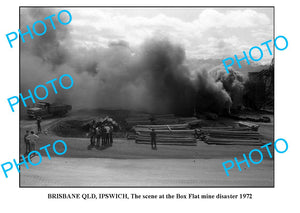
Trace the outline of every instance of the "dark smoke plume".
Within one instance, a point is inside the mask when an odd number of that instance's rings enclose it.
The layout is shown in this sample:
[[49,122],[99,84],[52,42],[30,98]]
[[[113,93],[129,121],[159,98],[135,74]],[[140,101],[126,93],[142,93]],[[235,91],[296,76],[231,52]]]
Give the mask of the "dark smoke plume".
[[[196,70],[190,70],[183,47],[171,42],[166,38],[155,37],[147,40],[138,47],[131,47],[127,41],[112,41],[106,47],[88,48],[77,48],[72,46],[72,38],[69,32],[72,28],[72,24],[65,26],[58,23],[57,19],[53,19],[58,29],[54,30],[49,26],[46,36],[36,37],[32,40],[27,39],[25,44],[21,44],[21,92],[25,92],[29,89],[33,90],[35,86],[67,73],[74,78],[74,86],[69,90],[59,90],[58,94],[50,93],[47,102],[62,102],[72,104],[74,108],[105,108],[139,110],[155,113],[171,113],[191,115],[195,108],[198,112],[207,111],[221,113],[228,110],[231,105],[240,104],[243,87],[243,78],[234,72],[229,75],[220,68],[216,68],[212,70],[205,70],[200,67]],[[28,9],[21,13],[21,25],[30,24],[58,11]]]

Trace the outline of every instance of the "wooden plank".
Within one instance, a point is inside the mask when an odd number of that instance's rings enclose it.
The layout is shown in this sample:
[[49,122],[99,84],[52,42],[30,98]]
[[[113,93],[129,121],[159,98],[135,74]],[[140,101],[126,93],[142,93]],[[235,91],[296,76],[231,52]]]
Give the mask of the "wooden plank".
[[237,143],[239,142],[231,143],[226,143],[210,142],[204,142],[206,143],[210,145],[210,144],[219,145],[238,145],[253,146],[261,146],[265,144],[261,142],[255,143]]
[[[157,140],[155,141],[160,142],[175,142],[173,143],[180,142],[184,143],[187,142],[193,142],[196,140],[194,139],[189,138],[181,139],[183,138],[179,139],[176,139],[172,138],[168,139],[164,138],[157,138]],[[149,142],[151,141],[150,138],[147,138],[137,137],[136,140],[141,141],[149,141]]]
[[[157,142],[157,145],[169,145],[184,146],[197,146],[197,143],[163,143]],[[141,142],[139,141],[136,143],[141,144],[149,144],[149,145],[152,143],[148,142],[143,142],[145,141]]]
[[[196,131],[194,130],[173,130],[169,131],[171,130],[167,130],[161,129],[163,130],[155,130],[156,133],[171,133],[169,132],[174,133],[183,133],[181,134],[188,133],[193,133]],[[147,133],[151,134],[149,133],[153,130],[149,129],[150,130],[146,129],[142,131],[136,131],[139,132],[143,132]]]

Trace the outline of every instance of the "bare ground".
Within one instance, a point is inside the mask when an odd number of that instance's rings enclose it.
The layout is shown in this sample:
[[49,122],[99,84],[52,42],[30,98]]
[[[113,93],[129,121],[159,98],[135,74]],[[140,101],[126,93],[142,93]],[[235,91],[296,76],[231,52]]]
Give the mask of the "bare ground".
[[[137,144],[133,141],[129,141],[123,138],[116,138],[112,147],[102,150],[86,150],[89,143],[89,138],[64,138],[54,135],[50,132],[46,132],[40,135],[39,148],[60,139],[66,142],[68,149],[64,155],[58,157],[50,147],[49,152],[52,158],[49,161],[45,152],[41,151],[43,158],[42,163],[36,167],[31,166],[28,170],[22,165],[20,179],[20,187],[43,186],[43,187],[52,186],[90,186],[101,187],[124,186],[196,186],[200,187],[221,186],[273,186],[273,173],[274,169],[273,160],[269,158],[266,150],[262,149],[264,159],[262,163],[257,165],[250,164],[250,168],[247,167],[245,163],[241,165],[244,169],[240,172],[236,167],[229,171],[230,177],[226,176],[222,165],[223,161],[232,160],[236,157],[241,160],[243,153],[247,155],[253,148],[260,149],[260,146],[222,145],[208,145],[200,141],[194,146],[176,146],[164,145],[158,146],[158,150],[152,150],[149,145],[141,144]],[[26,129],[36,129],[36,121],[20,120],[20,154],[24,154],[25,146],[23,139],[24,133]],[[263,136],[264,142],[273,142],[273,123],[268,124],[260,123],[261,126],[259,130]],[[43,120],[42,125],[42,129],[47,130],[52,125],[63,119],[74,119],[74,116],[63,118],[59,118]],[[57,146],[57,151],[63,151],[63,146]],[[253,155],[253,159],[257,159],[260,155]],[[273,156],[273,145],[270,148]]]
[[[23,165],[21,169],[21,187],[27,187],[38,186],[45,187],[49,187],[53,186],[58,187],[77,187],[81,186],[90,187],[134,187],[139,186],[150,187],[176,187],[180,186],[191,187],[224,187],[241,186],[246,187],[252,186],[269,187],[273,185],[273,177],[272,173],[273,167],[273,161],[267,160],[258,165],[251,165],[250,168],[243,166],[241,172],[236,168],[230,170],[230,176],[226,176],[223,169],[222,164],[226,159],[138,159],[140,160],[132,159],[84,158],[53,158],[50,160],[44,157],[42,163],[36,167],[31,166],[28,170]],[[37,163],[39,158],[34,158],[33,162]]]

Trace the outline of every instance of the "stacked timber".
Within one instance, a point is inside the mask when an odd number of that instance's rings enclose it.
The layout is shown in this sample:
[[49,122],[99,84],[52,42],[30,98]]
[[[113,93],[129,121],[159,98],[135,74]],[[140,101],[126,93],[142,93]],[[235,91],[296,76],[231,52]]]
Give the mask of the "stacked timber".
[[143,125],[152,124],[151,117],[151,115],[147,114],[136,114],[138,115],[133,115],[129,117],[126,119],[125,120],[128,126]]
[[248,122],[240,121],[236,123],[240,124],[238,125],[244,127],[248,127],[252,129],[254,131],[258,131],[259,125],[257,124],[250,123]]
[[162,118],[158,119],[155,119],[154,122],[155,124],[160,125],[175,124],[179,123],[178,122],[178,119],[176,118]]
[[178,121],[181,123],[186,123],[197,120],[199,118],[195,117],[182,117],[178,118]]
[[195,120],[187,122],[190,128],[196,128],[202,126],[204,122],[203,121],[202,119],[198,119],[196,120]]
[[176,118],[174,114],[157,114],[153,116],[157,119],[164,118]]
[[270,117],[257,115],[230,115],[230,117],[236,120],[248,121],[255,122],[261,122],[270,123],[271,121]]
[[178,123],[178,119],[176,118],[174,114],[166,114],[156,115],[144,114],[141,113],[137,114],[133,114],[125,120],[128,126],[143,125],[157,124],[159,125],[172,124],[176,124]]
[[201,127],[200,129],[204,132],[210,133],[208,132],[212,131],[217,130],[223,131],[221,130],[232,131],[249,131],[253,130],[249,127],[241,127],[225,126],[216,126],[212,127]]
[[136,131],[134,132],[148,131],[153,129],[156,130],[170,130],[168,131],[177,130],[187,130],[189,126],[187,125],[189,124],[171,124],[169,125],[136,125],[133,129]]
[[126,120],[127,125],[130,126],[141,125],[145,125],[152,124],[151,120],[142,120],[138,119],[140,120]]
[[159,115],[155,115],[153,116],[154,120],[154,123],[158,125],[174,124],[177,124],[178,122],[178,118],[176,118],[174,114],[163,114]]
[[129,140],[135,140],[136,138],[136,134],[133,132],[129,132],[126,134],[126,138]]
[[215,128],[217,127],[205,127],[207,128],[202,128],[201,127],[200,132],[205,135],[205,140],[204,140],[207,144],[228,145],[263,145],[260,134],[256,131],[254,131],[249,127],[240,127],[236,128],[224,127]]
[[138,114],[133,114],[131,115],[127,118],[125,120],[128,126],[143,125],[151,125],[149,124],[158,125],[178,124],[183,124],[187,123],[190,124],[190,127],[198,127],[202,120],[200,120],[195,117],[182,117],[178,118],[173,114],[159,114],[153,115],[140,113]]
[[144,126],[140,125],[136,127],[135,126],[136,136],[136,143],[141,144],[150,144],[151,142],[151,138],[150,134],[153,128],[155,130],[156,136],[156,140],[157,144],[166,145],[175,145],[192,146],[196,146],[197,144],[194,135],[194,130],[185,129],[189,126],[187,124],[183,124],[179,125],[180,124],[176,125],[148,125]]

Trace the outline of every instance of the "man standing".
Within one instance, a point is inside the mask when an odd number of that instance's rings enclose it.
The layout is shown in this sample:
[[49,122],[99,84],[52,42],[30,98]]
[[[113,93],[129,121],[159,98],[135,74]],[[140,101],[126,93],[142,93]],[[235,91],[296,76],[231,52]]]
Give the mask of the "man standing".
[[101,126],[99,125],[97,125],[96,130],[96,135],[97,141],[96,148],[99,149],[100,147],[101,132]]
[[109,145],[110,141],[109,142],[110,138],[109,135],[110,131],[110,127],[107,125],[103,128],[105,128],[105,145]]
[[110,127],[109,134],[110,146],[112,146],[113,142],[113,126],[112,125],[108,126]]
[[29,140],[30,146],[30,152],[33,151],[37,150],[36,149],[36,145],[38,141],[39,138],[40,137],[35,134],[34,135],[34,131],[31,131],[31,134],[26,137],[27,140]]
[[39,115],[37,118],[37,123],[38,133],[41,133],[42,129],[41,128],[41,118]]
[[104,126],[102,124],[101,129],[102,142],[101,146],[104,147],[105,146],[105,142],[106,138],[105,140],[106,134],[106,130]]
[[151,141],[151,145],[152,149],[157,149],[156,144],[156,133],[154,129],[152,129],[151,133],[150,131]]
[[29,130],[26,130],[26,134],[24,136],[24,140],[26,148],[26,150],[24,155],[28,155],[28,154],[30,151],[30,143],[28,139],[27,140],[27,136],[29,136]]

